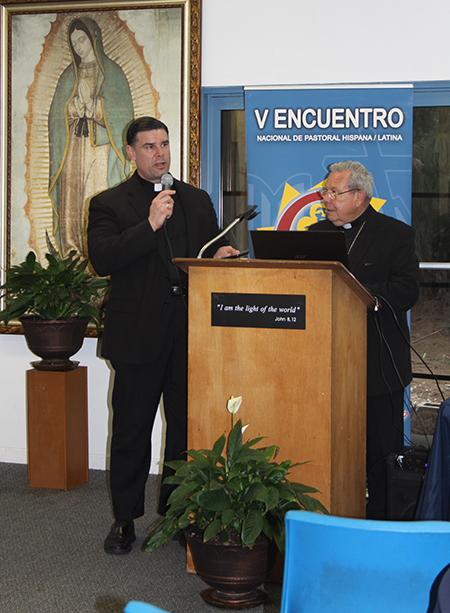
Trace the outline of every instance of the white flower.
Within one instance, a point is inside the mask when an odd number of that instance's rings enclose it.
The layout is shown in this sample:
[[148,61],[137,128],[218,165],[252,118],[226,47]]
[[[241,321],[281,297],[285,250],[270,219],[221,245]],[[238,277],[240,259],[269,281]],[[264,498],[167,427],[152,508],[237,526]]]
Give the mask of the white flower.
[[242,402],[242,396],[236,397],[231,396],[230,400],[227,403],[227,409],[230,413],[234,415],[239,409]]
[[248,424],[244,426],[242,426],[242,434],[244,434],[244,433],[249,426],[249,424]]

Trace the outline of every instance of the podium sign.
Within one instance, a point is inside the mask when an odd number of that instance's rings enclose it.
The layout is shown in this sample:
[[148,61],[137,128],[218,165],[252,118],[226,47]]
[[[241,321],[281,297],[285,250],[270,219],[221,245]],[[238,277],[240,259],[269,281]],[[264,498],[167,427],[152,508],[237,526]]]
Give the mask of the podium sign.
[[243,294],[233,293],[212,293],[212,299],[211,320],[212,326],[247,327],[305,329],[305,296],[291,295]]

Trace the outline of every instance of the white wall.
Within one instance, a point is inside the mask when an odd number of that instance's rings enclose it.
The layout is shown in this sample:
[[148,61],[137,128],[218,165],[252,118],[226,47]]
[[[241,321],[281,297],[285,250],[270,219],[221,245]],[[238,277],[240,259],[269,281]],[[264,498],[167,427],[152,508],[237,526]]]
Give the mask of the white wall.
[[448,80],[450,76],[450,38],[441,31],[450,21],[450,3],[446,0],[339,0],[203,0],[203,27],[202,86],[384,82],[405,82],[427,80]]
[[[276,0],[203,0],[203,34],[202,77],[204,86],[343,83],[403,82],[450,79],[450,37],[442,33],[441,24],[450,23],[450,4],[445,0],[379,0],[375,2],[360,0]],[[26,418],[25,373],[34,357],[27,348],[23,337],[0,335],[0,461],[26,463]],[[108,448],[111,414],[109,406],[110,371],[106,363],[96,356],[97,344],[96,339],[86,339],[84,346],[75,358],[88,368],[89,458],[91,468],[105,468]],[[154,445],[152,473],[158,470],[162,424],[159,418],[153,436]]]

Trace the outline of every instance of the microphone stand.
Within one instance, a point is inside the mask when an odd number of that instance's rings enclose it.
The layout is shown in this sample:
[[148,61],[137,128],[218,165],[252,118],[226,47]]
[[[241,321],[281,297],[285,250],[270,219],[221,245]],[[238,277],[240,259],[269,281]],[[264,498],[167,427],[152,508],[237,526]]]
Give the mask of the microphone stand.
[[245,219],[250,220],[257,216],[260,212],[254,212],[258,205],[253,205],[243,213],[237,217],[218,235],[212,239],[202,247],[198,255],[197,254],[197,259],[201,259],[205,251],[213,244],[225,235],[229,231],[239,223]]

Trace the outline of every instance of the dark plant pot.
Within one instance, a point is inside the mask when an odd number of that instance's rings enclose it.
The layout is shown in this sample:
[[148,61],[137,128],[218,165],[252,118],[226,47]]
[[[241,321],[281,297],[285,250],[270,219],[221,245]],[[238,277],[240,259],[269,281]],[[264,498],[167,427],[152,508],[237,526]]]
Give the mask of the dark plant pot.
[[186,538],[191,550],[197,574],[206,583],[212,588],[201,593],[203,599],[209,604],[220,608],[235,609],[243,609],[259,606],[267,600],[268,594],[257,587],[263,584],[272,569],[275,556],[269,554],[269,540],[264,536],[259,536],[252,548],[241,546],[238,535],[232,535],[228,544],[223,545],[217,537],[205,543],[201,533],[188,529],[186,533]]
[[58,370],[62,371],[71,370],[77,366],[79,362],[72,362],[69,358],[80,350],[83,342],[89,318],[72,318],[47,321],[35,316],[21,316],[20,320],[23,326],[25,338],[30,351],[43,359],[39,362],[32,362],[33,367],[39,370]]

